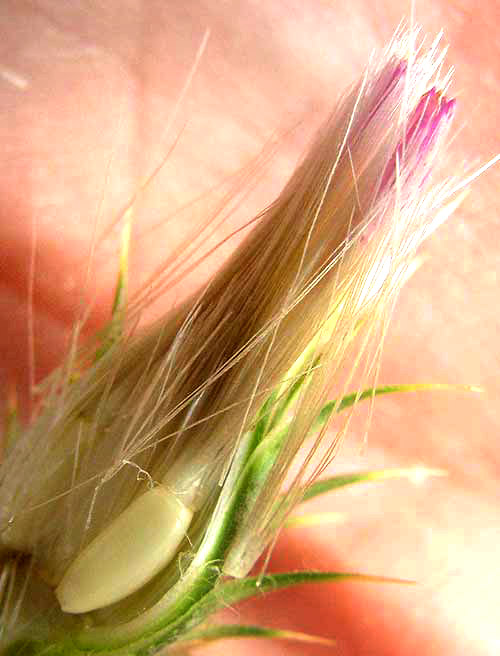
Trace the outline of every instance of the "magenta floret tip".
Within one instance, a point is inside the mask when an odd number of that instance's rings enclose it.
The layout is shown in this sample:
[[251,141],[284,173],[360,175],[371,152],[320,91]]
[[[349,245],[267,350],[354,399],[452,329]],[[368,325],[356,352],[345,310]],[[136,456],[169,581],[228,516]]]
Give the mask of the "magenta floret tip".
[[437,87],[432,87],[426,93],[422,95],[414,110],[410,115],[402,138],[389,161],[382,176],[380,187],[380,193],[387,191],[395,181],[397,167],[404,174],[411,176],[420,170],[425,178],[428,174],[425,162],[436,143],[438,137],[447,126],[453,117],[457,101],[453,98],[449,99]]
[[406,134],[406,141],[408,145],[413,140],[420,141],[419,150],[423,151],[429,148],[433,143],[440,128],[444,126],[453,115],[456,103],[455,99],[447,99],[440,90],[433,87],[423,95],[414,112]]

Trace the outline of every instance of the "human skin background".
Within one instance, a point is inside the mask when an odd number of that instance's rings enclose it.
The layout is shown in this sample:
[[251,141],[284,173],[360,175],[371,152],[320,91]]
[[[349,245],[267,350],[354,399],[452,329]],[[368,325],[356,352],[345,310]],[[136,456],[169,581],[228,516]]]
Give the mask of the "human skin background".
[[[3,394],[14,381],[25,394],[30,379],[28,295],[32,246],[36,240],[33,298],[37,381],[61,359],[74,318],[80,307],[82,287],[92,301],[87,333],[99,327],[108,315],[117,262],[118,227],[106,232],[146,173],[181,136],[169,160],[138,205],[131,265],[132,287],[136,290],[159,263],[174,251],[215,203],[212,195],[180,215],[175,210],[249,163],[274,134],[286,132],[272,161],[254,167],[262,181],[209,243],[215,242],[274,197],[289,174],[302,149],[343,88],[360,74],[372,50],[385,44],[409,6],[400,2],[241,1],[236,3],[177,1],[78,2],[4,0],[0,7],[0,246],[0,375]],[[227,613],[231,621],[264,624],[336,638],[341,656],[461,656],[500,654],[500,551],[498,414],[499,320],[497,278],[499,269],[498,168],[477,181],[459,213],[427,242],[422,252],[430,258],[404,289],[386,340],[380,382],[436,381],[474,383],[487,389],[481,397],[459,394],[428,394],[385,399],[376,404],[368,445],[360,456],[364,423],[358,422],[337,467],[350,468],[420,464],[448,469],[449,476],[418,487],[399,481],[349,490],[321,500],[318,507],[346,513],[348,521],[341,525],[285,530],[271,561],[274,570],[300,568],[352,570],[416,579],[417,587],[353,584],[301,588],[243,606],[241,614]],[[456,134],[445,169],[453,173],[462,161],[483,163],[499,150],[497,85],[500,77],[499,2],[460,2],[417,3],[416,19],[432,37],[443,26],[450,49],[448,61],[456,66],[454,91],[459,97]],[[324,648],[286,643],[240,642],[227,646],[235,653],[328,654]],[[207,27],[212,31],[196,75],[168,135],[164,130]],[[160,303],[163,309],[200,282],[232,247],[232,242]],[[99,238],[88,285],[85,274],[94,232]]]

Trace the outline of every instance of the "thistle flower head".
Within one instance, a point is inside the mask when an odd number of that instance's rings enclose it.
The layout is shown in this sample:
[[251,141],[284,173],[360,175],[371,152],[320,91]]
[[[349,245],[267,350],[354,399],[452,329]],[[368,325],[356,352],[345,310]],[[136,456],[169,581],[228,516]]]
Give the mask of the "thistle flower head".
[[[454,101],[447,99],[436,80],[441,61],[435,47],[417,56],[408,46],[414,34],[393,43],[379,64],[372,64],[359,82],[342,99],[277,200],[261,214],[254,230],[210,282],[143,335],[123,337],[76,379],[71,376],[74,361],[65,364],[42,413],[9,450],[1,474],[0,543],[7,549],[32,554],[32,572],[42,572],[64,608],[73,614],[92,610],[94,628],[87,628],[75,617],[71,628],[75,650],[110,650],[134,644],[133,653],[166,642],[179,632],[180,617],[215,586],[223,573],[243,577],[276,533],[290,509],[334,455],[345,425],[328,434],[322,410],[332,392],[338,400],[328,416],[341,408],[356,371],[364,379],[374,375],[380,339],[416,247],[426,237],[443,194],[443,186],[432,187],[432,169],[453,115]],[[115,579],[91,573],[109,556],[122,526],[129,535],[143,512],[151,512],[151,524],[158,515],[173,518],[175,540],[162,541],[158,552],[170,554],[168,562],[152,558],[123,564]],[[285,493],[282,487],[306,440],[308,453]],[[152,533],[145,544],[146,551],[157,538]],[[58,607],[52,592],[48,593],[57,614]],[[80,589],[84,603],[74,603]]]

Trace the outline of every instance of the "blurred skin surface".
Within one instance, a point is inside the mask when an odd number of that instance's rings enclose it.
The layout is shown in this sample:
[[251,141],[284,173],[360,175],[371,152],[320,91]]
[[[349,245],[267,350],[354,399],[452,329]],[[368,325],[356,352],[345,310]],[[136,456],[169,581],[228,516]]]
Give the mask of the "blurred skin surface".
[[[93,332],[108,316],[116,272],[119,229],[116,219],[146,174],[174,147],[164,167],[138,203],[131,266],[131,288],[137,290],[161,262],[183,242],[231,188],[220,184],[252,161],[252,188],[231,217],[204,241],[205,246],[216,243],[276,195],[312,134],[344,87],[359,76],[373,49],[385,45],[410,6],[398,1],[275,0],[269,3],[164,0],[115,2],[44,0],[4,0],[0,7],[1,52],[0,61],[0,195],[0,383],[5,396],[13,383],[26,393],[30,378],[30,279],[33,283],[35,377],[38,381],[61,359],[73,320],[81,308],[83,289],[92,303],[86,332]],[[418,486],[399,481],[348,490],[309,506],[308,511],[331,510],[347,514],[344,524],[285,529],[271,561],[271,569],[319,568],[359,571],[418,580],[415,587],[347,583],[282,592],[225,617],[240,623],[257,623],[336,638],[340,656],[486,656],[500,653],[500,545],[498,409],[499,328],[498,291],[499,167],[479,178],[459,212],[427,242],[422,252],[429,257],[401,295],[386,341],[380,377],[381,383],[422,381],[474,383],[487,388],[482,396],[441,393],[388,398],[376,403],[368,444],[363,450],[364,421],[357,422],[334,470],[421,464],[448,469],[450,475]],[[416,20],[432,38],[441,27],[450,46],[448,62],[457,68],[452,91],[459,97],[455,135],[444,172],[461,174],[462,162],[481,164],[499,152],[499,3],[458,0],[416,4]],[[236,654],[325,654],[329,648],[289,644],[244,642],[200,650],[214,654],[229,647]],[[235,245],[234,239],[159,302],[157,313],[196,286]],[[207,27],[211,33],[196,74],[176,114],[175,107]],[[264,146],[276,134],[282,135],[273,159],[254,162]],[[177,209],[217,185],[214,193],[180,213]]]

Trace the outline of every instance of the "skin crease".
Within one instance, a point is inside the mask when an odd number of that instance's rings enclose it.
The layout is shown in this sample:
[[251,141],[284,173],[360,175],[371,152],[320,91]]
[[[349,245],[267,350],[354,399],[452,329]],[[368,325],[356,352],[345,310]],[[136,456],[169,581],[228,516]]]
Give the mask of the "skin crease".
[[[85,288],[92,305],[86,330],[90,334],[109,316],[119,234],[115,219],[143,178],[181,136],[166,165],[138,202],[131,266],[132,290],[137,289],[218,202],[224,187],[183,213],[174,210],[246,166],[277,131],[287,131],[271,161],[252,168],[262,179],[207,245],[215,243],[276,195],[306,143],[343,88],[359,76],[372,50],[385,44],[409,6],[400,2],[332,2],[285,0],[268,3],[172,1],[81,2],[4,0],[0,8],[1,217],[0,222],[0,377],[4,395],[16,383],[25,407],[29,380],[29,280],[33,285],[35,376],[39,381],[60,359]],[[348,518],[343,524],[284,530],[270,563],[271,570],[314,568],[366,572],[418,580],[415,587],[346,583],[296,589],[242,606],[241,613],[228,612],[226,619],[242,623],[258,623],[335,638],[340,656],[482,656],[500,653],[499,488],[500,451],[498,447],[497,372],[500,361],[497,281],[498,251],[499,167],[478,179],[460,211],[427,242],[422,252],[429,257],[402,293],[386,341],[379,382],[435,381],[473,383],[486,387],[482,396],[433,393],[377,401],[368,444],[363,450],[364,421],[355,421],[350,439],[332,470],[420,464],[448,469],[449,475],[417,487],[401,480],[343,491],[306,508],[344,512]],[[456,134],[444,173],[461,173],[461,162],[481,164],[499,151],[497,82],[500,77],[499,3],[458,1],[416,4],[416,19],[432,37],[442,27],[450,46],[448,61],[457,67],[453,89],[459,99]],[[289,643],[235,641],[199,651],[214,654],[228,647],[236,654],[325,654],[330,648]],[[161,311],[200,282],[234,246],[235,239],[162,300],[154,312]],[[164,132],[207,27],[211,33],[196,76],[169,131]],[[97,242],[89,278],[85,275],[93,240]],[[35,278],[29,273],[33,241],[36,245]]]

